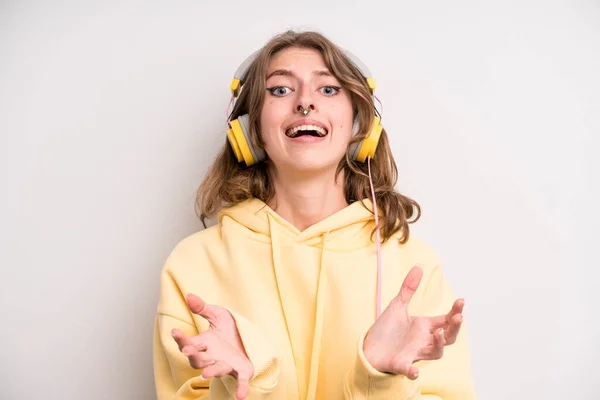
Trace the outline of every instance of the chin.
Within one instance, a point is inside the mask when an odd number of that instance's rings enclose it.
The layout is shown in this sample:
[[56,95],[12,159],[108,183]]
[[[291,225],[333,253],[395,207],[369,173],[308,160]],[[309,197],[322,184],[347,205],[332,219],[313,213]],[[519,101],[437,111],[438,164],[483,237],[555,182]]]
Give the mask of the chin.
[[297,171],[299,173],[314,173],[316,174],[330,171],[334,174],[343,155],[339,159],[332,159],[330,155],[327,157],[323,155],[319,156],[313,155],[302,157],[304,156],[299,155],[285,160],[285,170]]

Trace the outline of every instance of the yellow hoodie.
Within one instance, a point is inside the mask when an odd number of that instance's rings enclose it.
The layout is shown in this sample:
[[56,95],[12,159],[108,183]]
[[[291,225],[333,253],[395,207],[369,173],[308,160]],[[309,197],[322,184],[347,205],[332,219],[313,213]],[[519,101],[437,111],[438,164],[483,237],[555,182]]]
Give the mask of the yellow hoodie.
[[[417,362],[421,372],[417,380],[411,381],[402,376],[380,373],[367,363],[362,352],[362,340],[375,319],[377,266],[376,245],[370,240],[375,218],[360,202],[356,202],[301,232],[258,199],[250,199],[221,212],[216,225],[185,238],[175,248],[168,258],[161,274],[160,295],[154,334],[154,370],[158,400],[175,399],[235,399],[236,381],[231,377],[202,380],[200,370],[192,369],[170,334],[173,328],[180,328],[188,337],[208,328],[208,322],[189,311],[185,301],[185,294],[195,293],[209,303],[228,309],[236,321],[240,335],[255,372],[247,399],[322,399],[469,400],[475,398],[472,381],[466,332],[463,325],[456,344],[446,347],[442,360]],[[410,304],[410,315],[429,316],[447,314],[455,298],[448,284],[437,256],[425,243],[411,235],[407,243],[399,245],[397,236],[382,244],[382,309],[396,296],[407,273],[416,264],[423,268],[423,279]],[[365,199],[365,204],[371,208],[373,204]]]

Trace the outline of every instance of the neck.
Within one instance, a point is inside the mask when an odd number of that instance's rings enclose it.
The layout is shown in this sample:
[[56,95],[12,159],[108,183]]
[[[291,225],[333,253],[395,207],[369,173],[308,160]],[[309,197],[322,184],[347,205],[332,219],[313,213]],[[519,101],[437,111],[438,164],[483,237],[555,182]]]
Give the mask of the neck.
[[269,206],[283,218],[302,231],[327,217],[348,206],[343,191],[344,173],[340,173],[336,181],[334,173],[316,177],[312,175],[308,177],[296,176],[292,178],[288,176],[283,177],[275,171],[272,171],[275,194],[274,198],[269,202]]

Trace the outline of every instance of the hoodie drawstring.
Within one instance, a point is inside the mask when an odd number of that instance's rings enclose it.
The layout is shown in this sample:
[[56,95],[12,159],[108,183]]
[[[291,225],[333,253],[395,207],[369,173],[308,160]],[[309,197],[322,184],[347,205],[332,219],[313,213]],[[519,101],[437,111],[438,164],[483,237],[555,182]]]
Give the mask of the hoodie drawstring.
[[[310,362],[309,379],[309,385],[306,400],[314,400],[316,395],[319,361],[320,356],[323,332],[324,312],[324,299],[326,283],[325,263],[324,262],[326,245],[329,232],[323,234],[322,249],[318,279],[317,283],[316,304],[316,312],[314,324],[313,343]],[[285,296],[282,295],[279,283],[281,274],[283,274],[280,253],[280,242],[272,215],[267,214],[269,223],[274,271],[279,297],[282,301],[281,305],[289,341],[292,349],[292,354],[295,360],[294,349],[291,342],[291,335],[289,325],[283,304]]]
[[309,381],[309,385],[307,393],[307,400],[314,400],[316,397],[318,374],[323,332],[324,312],[324,296],[326,292],[327,282],[326,265],[324,261],[325,257],[326,245],[329,232],[326,232],[323,236],[322,251],[320,264],[320,268],[317,286],[316,305],[315,328],[313,336],[313,342],[310,365]]
[[282,275],[284,272],[280,270],[282,269],[280,253],[280,245],[279,238],[277,234],[277,230],[273,221],[273,217],[267,213],[267,215],[271,240],[272,255],[273,261],[273,270],[275,277],[275,281],[277,288],[279,299],[281,299],[281,308],[288,337],[289,344],[292,351],[293,360],[297,359],[294,350],[291,340],[291,335],[288,321],[283,302],[285,297],[281,294],[281,288],[279,283]]

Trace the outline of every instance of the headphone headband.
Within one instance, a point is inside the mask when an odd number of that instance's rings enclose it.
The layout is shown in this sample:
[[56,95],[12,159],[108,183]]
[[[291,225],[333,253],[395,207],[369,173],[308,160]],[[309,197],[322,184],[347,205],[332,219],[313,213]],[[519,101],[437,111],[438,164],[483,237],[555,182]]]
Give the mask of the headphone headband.
[[238,96],[241,85],[243,85],[246,79],[247,73],[252,63],[256,58],[260,50],[257,50],[245,59],[235,72],[234,77],[231,84],[231,89],[234,97]]

